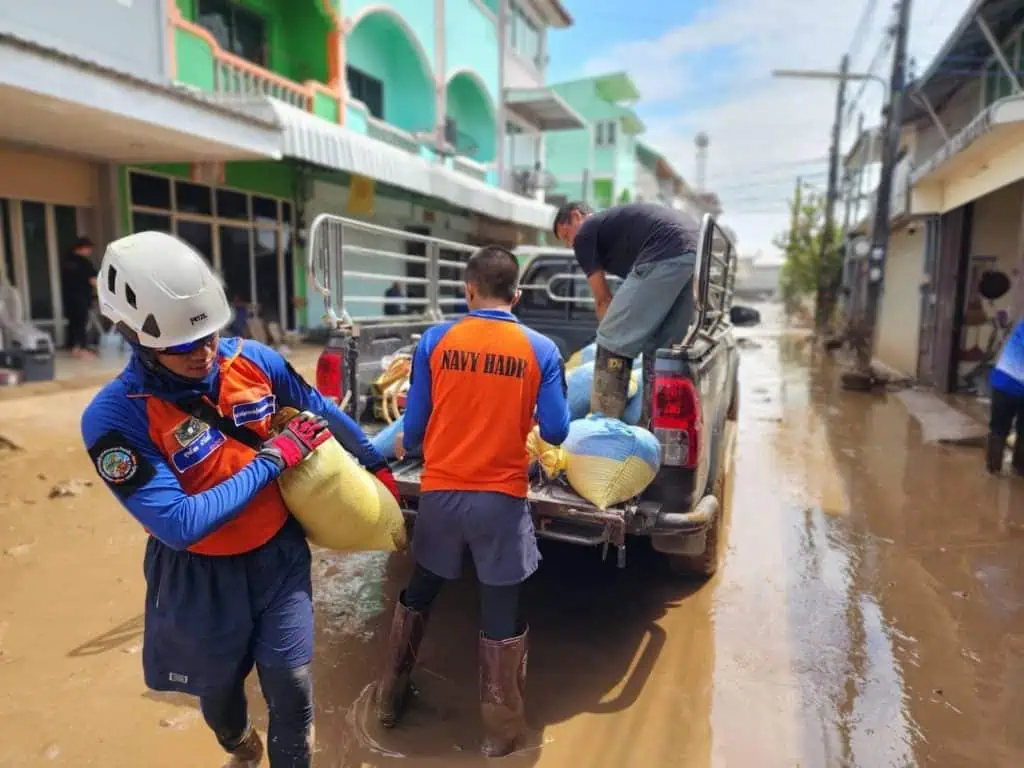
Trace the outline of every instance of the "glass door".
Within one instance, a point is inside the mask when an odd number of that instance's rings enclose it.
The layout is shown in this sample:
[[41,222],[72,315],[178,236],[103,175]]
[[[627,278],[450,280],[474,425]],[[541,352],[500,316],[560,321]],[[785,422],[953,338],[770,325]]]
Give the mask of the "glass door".
[[47,206],[42,203],[25,201],[21,203],[24,256],[27,270],[29,318],[35,323],[52,328],[55,320],[53,287],[51,282],[52,268],[55,261],[55,244],[48,235],[47,224]]
[[238,227],[220,223],[218,227],[218,235],[220,255],[220,271],[223,277],[228,300],[234,304],[242,304],[251,306],[254,302],[251,236],[249,227]]

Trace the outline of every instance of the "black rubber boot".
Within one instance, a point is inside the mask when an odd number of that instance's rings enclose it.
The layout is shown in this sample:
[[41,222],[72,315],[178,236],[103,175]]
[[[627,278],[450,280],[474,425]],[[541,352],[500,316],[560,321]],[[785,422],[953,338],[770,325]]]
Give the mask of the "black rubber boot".
[[989,473],[995,475],[1001,474],[1003,467],[1007,437],[990,433],[988,436],[987,445],[986,468]]
[[655,366],[656,360],[653,354],[644,354],[642,361],[642,372],[641,387],[642,407],[639,425],[646,429],[650,429],[651,414],[653,399],[652,397],[655,374]]
[[1015,439],[1014,449],[1012,455],[1012,465],[1015,473],[1019,476],[1024,477],[1024,425],[1020,425],[1018,429]]
[[630,379],[632,368],[632,359],[614,354],[599,346],[596,351],[591,400],[591,411],[609,418],[622,419],[627,404]]

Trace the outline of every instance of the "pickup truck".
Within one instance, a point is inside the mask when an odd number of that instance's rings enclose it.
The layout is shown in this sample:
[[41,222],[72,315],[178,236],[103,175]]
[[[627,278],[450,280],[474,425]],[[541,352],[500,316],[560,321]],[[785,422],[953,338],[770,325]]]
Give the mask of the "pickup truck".
[[[639,497],[607,510],[598,509],[575,494],[564,480],[533,479],[529,495],[538,537],[600,549],[604,556],[614,546],[619,567],[625,567],[629,538],[648,537],[674,573],[707,577],[716,571],[719,560],[722,492],[739,405],[738,369],[739,355],[733,327],[757,324],[759,317],[755,310],[732,305],[736,258],[733,243],[711,216],[703,217],[694,275],[694,320],[685,338],[657,352],[650,408],[650,428],[662,445],[662,465],[654,481]],[[336,322],[318,366],[318,388],[345,403],[354,414],[366,399],[367,372],[377,374],[382,356],[415,342],[416,334],[447,315],[438,301],[430,300],[422,313],[380,322],[379,318],[363,321],[349,317],[343,301],[333,310],[333,294],[317,281],[327,300],[327,316]],[[554,248],[533,248],[520,253],[523,298],[515,311],[521,322],[554,339],[565,356],[592,341],[597,328],[588,287],[569,250]],[[319,217],[311,229],[310,268],[313,276],[333,270],[346,275],[344,236],[318,229],[371,226],[334,217]],[[392,466],[411,519],[415,519],[422,465],[418,459],[407,459]],[[445,280],[426,293],[436,299]],[[428,263],[425,274],[439,275],[440,270]],[[453,262],[435,256],[442,266]]]

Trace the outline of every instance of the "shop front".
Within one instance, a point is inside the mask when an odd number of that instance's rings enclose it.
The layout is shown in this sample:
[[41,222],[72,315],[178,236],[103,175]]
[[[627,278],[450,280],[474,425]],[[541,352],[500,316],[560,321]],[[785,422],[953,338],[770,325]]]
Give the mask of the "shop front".
[[296,310],[306,296],[301,259],[296,256],[296,226],[292,167],[281,163],[230,163],[213,179],[201,179],[196,167],[184,164],[125,168],[124,173],[126,231],[158,230],[173,233],[193,245],[223,277],[229,299],[238,307],[246,307],[250,315],[289,331],[296,328]]

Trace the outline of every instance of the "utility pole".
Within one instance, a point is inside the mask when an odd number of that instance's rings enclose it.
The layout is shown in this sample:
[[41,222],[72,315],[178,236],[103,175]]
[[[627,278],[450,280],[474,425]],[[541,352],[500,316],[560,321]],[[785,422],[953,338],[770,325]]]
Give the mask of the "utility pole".
[[864,333],[866,337],[857,346],[857,378],[862,383],[872,381],[871,364],[881,292],[883,283],[890,231],[890,213],[894,172],[900,145],[900,138],[906,82],[907,44],[912,0],[899,0],[898,5],[892,68],[889,90],[889,102],[884,111],[884,125],[881,174],[876,201],[868,275],[869,284],[865,314]]
[[822,333],[835,306],[834,295],[831,296],[834,277],[825,267],[834,246],[834,215],[838,192],[838,179],[839,175],[841,132],[845,109],[845,100],[849,71],[849,55],[844,55],[841,60],[838,81],[835,116],[833,125],[830,152],[828,182],[819,256],[819,265],[815,320],[815,332]]

